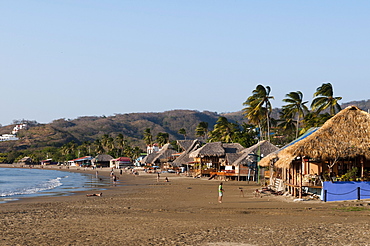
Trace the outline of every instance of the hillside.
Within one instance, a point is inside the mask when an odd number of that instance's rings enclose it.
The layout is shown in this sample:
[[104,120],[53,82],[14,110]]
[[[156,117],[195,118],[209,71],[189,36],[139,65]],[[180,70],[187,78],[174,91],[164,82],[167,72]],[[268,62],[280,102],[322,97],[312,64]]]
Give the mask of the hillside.
[[[12,141],[0,142],[0,152],[8,152],[12,150],[17,150],[31,148],[39,148],[48,146],[59,147],[72,140],[78,143],[86,141],[93,141],[108,133],[110,136],[114,137],[121,133],[134,145],[144,148],[143,137],[143,132],[149,127],[154,138],[160,132],[165,132],[169,134],[171,140],[184,139],[182,135],[178,134],[178,130],[182,128],[186,130],[188,139],[195,139],[195,130],[198,124],[203,121],[208,123],[211,129],[216,122],[219,116],[217,113],[205,111],[203,112],[187,110],[174,110],[158,113],[141,113],[119,114],[107,117],[82,117],[72,120],[61,119],[55,120],[49,124],[41,124],[31,127],[27,130],[21,130],[18,135],[21,139],[17,141]],[[9,133],[13,126],[0,127],[0,134]]]
[[[140,147],[144,149],[143,134],[146,128],[150,128],[154,138],[160,132],[165,132],[169,134],[171,140],[185,139],[183,135],[178,134],[178,130],[182,128],[186,130],[188,139],[196,139],[195,130],[198,124],[203,121],[209,123],[209,130],[212,130],[215,123],[220,116],[224,116],[230,121],[242,123],[247,121],[243,116],[242,111],[220,114],[214,112],[204,111],[202,112],[190,110],[173,110],[169,111],[156,113],[139,113],[119,114],[107,117],[90,116],[82,117],[73,120],[59,119],[47,124],[37,124],[31,127],[27,130],[21,130],[18,135],[21,139],[17,141],[12,141],[0,142],[0,153],[8,152],[16,150],[29,149],[39,149],[45,147],[59,147],[71,141],[78,143],[86,141],[93,141],[108,133],[112,138],[121,133],[132,145]],[[370,100],[347,102],[341,105],[344,108],[350,105],[355,105],[367,112],[370,108]],[[14,125],[0,127],[0,134],[10,133]],[[272,115],[273,118],[278,118],[280,109],[274,108]]]

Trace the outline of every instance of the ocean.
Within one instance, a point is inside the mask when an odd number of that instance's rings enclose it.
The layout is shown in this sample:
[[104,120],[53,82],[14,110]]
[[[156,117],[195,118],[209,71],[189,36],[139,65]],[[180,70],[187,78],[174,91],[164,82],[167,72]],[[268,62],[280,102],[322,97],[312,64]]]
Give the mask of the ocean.
[[10,168],[0,168],[0,203],[16,200],[27,197],[44,196],[65,196],[77,191],[81,191],[95,189],[104,189],[105,186],[109,185],[109,179],[102,179],[93,175],[78,173],[66,172],[55,170],[38,169]]

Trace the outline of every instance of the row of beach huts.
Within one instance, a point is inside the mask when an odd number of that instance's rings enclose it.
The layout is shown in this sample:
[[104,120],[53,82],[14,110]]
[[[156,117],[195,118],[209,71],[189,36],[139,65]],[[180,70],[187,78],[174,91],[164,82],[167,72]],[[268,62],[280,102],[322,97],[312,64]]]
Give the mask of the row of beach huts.
[[168,143],[161,148],[153,151],[153,146],[148,147],[148,154],[134,161],[126,157],[114,158],[108,155],[99,155],[95,158],[89,157],[84,157],[68,161],[68,165],[84,166],[89,165],[116,168],[131,166],[159,169],[163,171],[186,172],[188,176],[216,178],[225,180],[254,181],[258,182],[281,194],[289,194],[299,199],[316,198],[326,201],[370,199],[370,114],[353,105],[344,109],[327,121],[323,126],[311,129],[297,139],[283,147],[279,148],[267,141],[260,141],[256,145],[246,148],[237,143],[225,143],[217,142],[205,143],[198,139],[194,140],[180,140],[176,143],[181,150],[175,149]]

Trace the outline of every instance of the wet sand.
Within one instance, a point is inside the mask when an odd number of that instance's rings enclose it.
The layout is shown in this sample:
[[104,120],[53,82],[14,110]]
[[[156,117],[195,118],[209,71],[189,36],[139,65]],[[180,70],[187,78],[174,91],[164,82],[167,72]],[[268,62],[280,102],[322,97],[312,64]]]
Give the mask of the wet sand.
[[[142,174],[135,176],[125,173],[119,177],[119,185],[103,191],[103,197],[87,197],[86,194],[92,192],[81,192],[75,195],[59,197],[45,197],[29,198],[0,205],[1,245],[229,245],[233,246],[240,245],[370,245],[369,225],[370,207],[367,201],[333,202],[327,203],[316,201],[295,202],[290,198],[265,194],[260,197],[253,196],[253,190],[260,187],[251,183],[232,181],[224,182],[224,200],[221,205],[217,201],[219,180],[197,179],[169,174],[161,174],[159,183],[155,174]],[[95,171],[71,169],[67,171],[85,172],[95,175]],[[109,169],[99,170],[99,175],[109,176]],[[244,191],[244,198],[240,191],[241,187]],[[170,182],[163,182],[166,176]],[[119,174],[118,169],[114,173]]]

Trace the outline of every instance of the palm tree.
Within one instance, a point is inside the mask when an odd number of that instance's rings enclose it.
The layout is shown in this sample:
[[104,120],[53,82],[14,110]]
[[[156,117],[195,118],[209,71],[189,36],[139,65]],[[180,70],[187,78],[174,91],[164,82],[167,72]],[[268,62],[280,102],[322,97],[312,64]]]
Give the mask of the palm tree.
[[141,153],[142,152],[140,148],[136,146],[136,147],[133,148],[132,153],[132,159],[135,160],[140,157]]
[[232,143],[233,141],[234,133],[239,130],[239,128],[237,124],[229,122],[226,117],[221,116],[217,121],[214,127],[214,130],[210,132],[210,137],[209,141],[214,142],[219,141],[227,143]]
[[315,127],[319,127],[321,126],[328,120],[332,117],[329,113],[319,114],[318,114],[314,112],[309,112],[311,113],[306,114],[304,118],[304,127],[301,131],[301,134],[309,130],[310,128]]
[[153,137],[151,133],[151,130],[148,128],[146,128],[144,132],[144,137],[143,139],[146,145],[148,146],[152,146],[153,142]]
[[308,101],[303,102],[303,96],[302,92],[299,91],[295,92],[291,92],[285,96],[288,97],[282,100],[287,103],[289,104],[284,105],[283,108],[283,113],[287,116],[297,117],[296,122],[296,138],[298,138],[299,130],[300,119],[304,117],[305,113],[309,112],[309,111],[306,105],[305,105]]
[[94,142],[94,148],[95,146],[94,150],[96,154],[100,154],[104,153],[104,149],[102,143],[99,139],[96,139]]
[[122,155],[123,151],[124,148],[126,144],[126,140],[123,135],[122,133],[121,133],[117,135],[115,139],[115,144],[120,153],[119,155],[117,153],[117,156],[121,155]]
[[196,128],[196,136],[203,137],[205,138],[203,139],[207,139],[208,131],[208,122],[200,122]]
[[64,145],[63,145],[61,149],[62,153],[65,157],[73,154],[77,147],[77,145],[72,139],[72,141]]
[[261,123],[263,118],[266,117],[267,129],[267,139],[270,140],[270,114],[272,110],[272,106],[269,99],[274,99],[274,97],[270,96],[271,88],[268,86],[264,87],[263,85],[257,85],[256,89],[252,91],[253,94],[242,104],[248,107],[243,109],[246,118],[250,119],[250,122],[258,125],[261,130]]
[[342,99],[342,97],[334,97],[333,94],[333,88],[331,84],[332,83],[325,83],[321,85],[323,86],[318,87],[315,93],[314,92],[314,97],[315,97],[311,104],[311,108],[318,114],[329,107],[330,115],[332,116],[334,115],[342,109],[338,103],[338,101]]
[[290,114],[287,113],[283,111],[280,114],[280,118],[278,121],[278,127],[282,129],[285,133],[293,132],[296,128],[296,126],[293,119],[294,117]]
[[166,133],[159,132],[156,137],[156,140],[160,146],[161,147],[165,144],[169,142],[169,135],[170,134]]
[[183,135],[185,140],[186,140],[186,135],[187,137],[186,130],[183,128],[182,128],[177,132],[182,135]]

